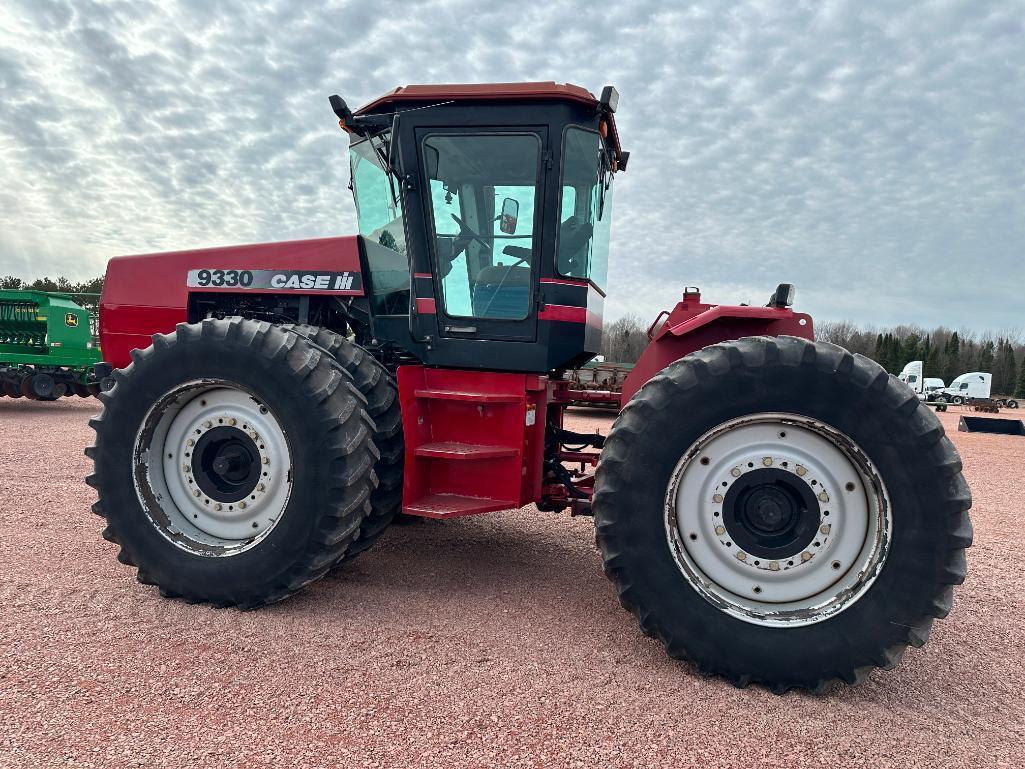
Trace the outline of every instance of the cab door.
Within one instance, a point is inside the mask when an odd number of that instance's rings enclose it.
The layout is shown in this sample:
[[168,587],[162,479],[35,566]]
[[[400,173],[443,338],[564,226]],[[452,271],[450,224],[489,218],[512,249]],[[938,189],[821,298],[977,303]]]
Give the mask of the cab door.
[[418,128],[415,133],[422,176],[421,187],[430,253],[439,337],[452,339],[463,338],[517,341],[535,341],[537,334],[537,307],[548,134],[545,128],[449,130],[438,128]]

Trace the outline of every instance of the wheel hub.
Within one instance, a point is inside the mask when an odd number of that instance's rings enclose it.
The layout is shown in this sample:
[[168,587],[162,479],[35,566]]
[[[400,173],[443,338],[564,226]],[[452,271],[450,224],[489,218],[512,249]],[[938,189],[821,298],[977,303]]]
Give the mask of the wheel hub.
[[203,382],[184,385],[153,407],[136,445],[145,445],[148,430],[149,451],[139,456],[145,483],[137,483],[141,499],[158,529],[178,547],[203,554],[224,555],[243,551],[270,532],[281,518],[291,493],[291,451],[281,426],[267,407],[249,393],[237,387]]
[[738,546],[757,556],[782,559],[799,553],[812,542],[820,524],[821,513],[818,501],[808,484],[799,481],[794,474],[776,469],[760,468],[743,474],[729,489],[723,502],[723,518],[728,534]]
[[236,502],[244,499],[251,494],[259,482],[261,465],[259,448],[251,437],[236,427],[219,426],[204,433],[197,443],[192,454],[192,471],[197,484],[204,493],[220,502]]
[[691,586],[722,610],[755,624],[784,625],[816,623],[851,604],[874,578],[884,559],[889,538],[889,504],[884,485],[869,460],[847,436],[816,420],[791,414],[758,414],[729,421],[705,433],[684,454],[670,479],[666,500],[666,531],[675,560]]

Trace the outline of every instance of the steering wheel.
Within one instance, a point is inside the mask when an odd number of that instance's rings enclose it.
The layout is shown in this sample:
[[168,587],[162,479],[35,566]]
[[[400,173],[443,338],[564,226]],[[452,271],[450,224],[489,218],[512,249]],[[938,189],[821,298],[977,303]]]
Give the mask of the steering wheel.
[[[460,226],[460,238],[470,241],[476,241],[489,250],[493,247],[488,243],[475,231],[466,224],[460,217],[451,212],[451,217]],[[463,249],[458,249],[457,252]]]

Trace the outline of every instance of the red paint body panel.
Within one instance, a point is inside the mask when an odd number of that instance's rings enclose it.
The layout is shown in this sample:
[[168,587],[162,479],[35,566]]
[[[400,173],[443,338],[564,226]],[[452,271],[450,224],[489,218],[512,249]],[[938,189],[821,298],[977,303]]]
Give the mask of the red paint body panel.
[[548,383],[546,376],[428,368],[423,366],[400,366],[397,375],[405,440],[404,513],[429,517],[452,517],[520,507],[540,499]]
[[[106,360],[118,368],[130,364],[130,350],[148,346],[152,334],[172,332],[176,324],[187,319],[189,291],[238,293],[242,290],[236,287],[187,288],[186,283],[188,271],[195,269],[325,271],[360,273],[360,260],[356,236],[340,237],[117,257],[109,261],[101,304],[100,337]],[[246,293],[330,295],[362,295],[362,290],[318,291],[274,289],[270,290],[246,289]]]
[[655,333],[623,385],[621,402],[624,406],[646,382],[671,363],[701,348],[724,341],[758,335],[777,336],[786,335],[814,339],[813,323],[810,316],[785,308],[715,305],[701,303],[699,294],[686,294]]

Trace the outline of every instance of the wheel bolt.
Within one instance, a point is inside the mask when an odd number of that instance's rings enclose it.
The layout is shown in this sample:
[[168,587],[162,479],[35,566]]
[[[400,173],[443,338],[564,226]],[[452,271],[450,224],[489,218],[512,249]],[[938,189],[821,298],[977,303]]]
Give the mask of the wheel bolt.
[[269,457],[263,455],[262,460],[262,464],[266,465],[270,463]]
[[238,506],[240,509],[244,509],[247,507],[247,503],[244,501],[240,502],[239,502]]
[[822,492],[818,495],[818,499],[823,502],[827,502],[829,501],[829,497],[827,493],[826,492]]
[[221,511],[222,509],[222,505],[219,503],[218,503],[214,505],[215,512],[216,511]]
[[763,457],[762,462],[763,466],[768,467],[772,466],[773,464],[773,459],[770,457]]
[[716,503],[720,503],[724,500],[722,495],[717,493],[713,497],[713,501]]
[[780,569],[779,564],[777,561],[771,561],[769,565],[769,569],[773,571],[777,571]]
[[716,534],[720,536],[724,534],[726,529],[722,526],[716,526],[715,529]]
[[820,527],[820,532],[824,535],[830,534],[829,533],[831,529],[831,525],[829,524],[825,524]]
[[812,555],[809,551],[805,551],[801,553],[801,560],[805,562],[811,559]]
[[212,426],[212,422],[209,420],[202,422],[202,426],[207,429],[210,429]]
[[741,470],[737,467],[736,467],[731,470],[731,475],[734,477],[739,477],[741,474]]
[[798,465],[796,469],[797,474],[802,477],[806,475],[807,473],[807,469],[801,465]]
[[745,561],[747,559],[747,555],[745,552],[741,551],[736,553],[736,558],[741,561]]
[[201,491],[198,489],[194,489],[193,491],[193,495],[196,497],[198,497],[201,495]]
[[234,426],[237,424],[237,420],[233,418],[229,418],[226,423],[229,426]]
[[187,446],[191,447],[195,445],[195,441],[193,439],[189,438],[186,443],[187,443]]
[[256,490],[262,492],[265,490],[265,486],[263,483],[259,483],[256,488]]

